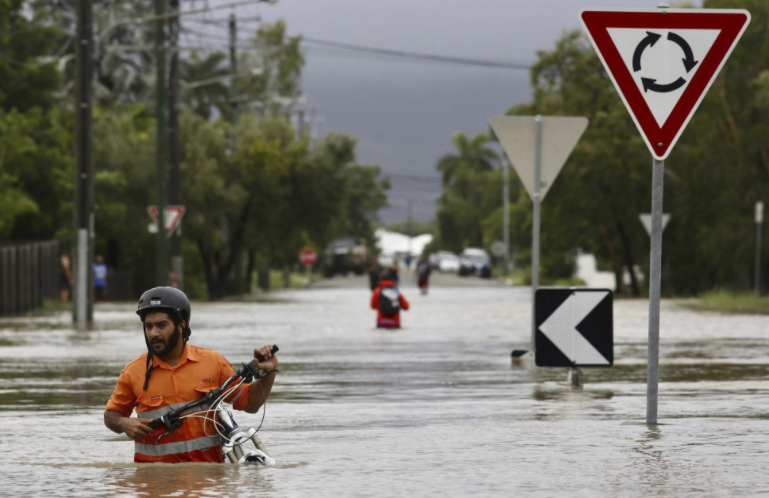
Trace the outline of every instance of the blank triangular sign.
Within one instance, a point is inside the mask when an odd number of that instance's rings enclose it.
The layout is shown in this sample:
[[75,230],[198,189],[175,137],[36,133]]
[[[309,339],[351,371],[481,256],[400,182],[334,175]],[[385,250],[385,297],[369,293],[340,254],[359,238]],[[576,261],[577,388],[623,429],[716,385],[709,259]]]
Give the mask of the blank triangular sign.
[[[490,119],[490,124],[517,173],[528,194],[533,198],[534,191],[536,132],[535,118],[526,116],[495,116]],[[588,125],[588,120],[584,117],[542,117],[542,148],[540,200],[543,199]]]
[[[651,235],[651,230],[652,218],[651,214],[640,214],[639,217],[640,220],[647,232],[647,234]],[[670,214],[662,214],[662,231],[664,232],[665,228],[669,221],[671,216]]]

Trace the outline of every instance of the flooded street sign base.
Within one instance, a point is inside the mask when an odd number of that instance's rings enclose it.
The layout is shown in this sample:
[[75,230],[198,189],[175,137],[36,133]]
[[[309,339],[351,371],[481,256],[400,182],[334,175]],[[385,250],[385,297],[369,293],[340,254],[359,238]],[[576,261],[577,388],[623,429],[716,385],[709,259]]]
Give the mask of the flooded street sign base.
[[537,291],[539,280],[540,234],[540,207],[542,201],[587,127],[589,122],[586,117],[542,116],[537,114],[534,118],[525,116],[495,116],[489,119],[489,123],[511,163],[516,170],[525,189],[531,197],[533,204],[531,272],[532,310],[531,333],[531,348],[535,349],[536,326],[534,316],[534,295]]
[[[653,157],[652,204],[649,295],[647,394],[647,425],[657,425],[659,358],[659,339],[662,233],[664,226],[662,206],[664,162],[750,22],[751,15],[747,10],[725,9],[670,9],[667,3],[661,3],[657,9],[583,9],[580,14],[584,30]],[[645,64],[641,56],[665,35],[665,41],[660,46],[677,45],[683,52],[685,58],[667,57],[668,49],[650,51]]]
[[584,375],[583,370],[577,367],[572,367],[568,372],[568,382],[574,387],[582,387],[584,379]]
[[663,215],[664,165],[664,161],[653,159],[651,240],[650,255],[648,345],[647,392],[647,425],[657,425],[659,362],[659,336],[660,314],[661,270]]

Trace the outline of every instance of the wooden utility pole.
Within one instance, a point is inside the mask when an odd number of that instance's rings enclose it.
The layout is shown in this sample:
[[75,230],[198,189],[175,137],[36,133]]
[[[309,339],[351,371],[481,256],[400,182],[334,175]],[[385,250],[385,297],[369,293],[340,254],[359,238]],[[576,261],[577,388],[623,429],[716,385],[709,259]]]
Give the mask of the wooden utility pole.
[[230,79],[230,103],[232,110],[232,122],[237,122],[238,116],[237,87],[237,81],[236,76],[238,72],[236,44],[237,44],[237,28],[235,12],[234,12],[230,14],[229,21],[229,45],[230,71],[232,76]]
[[[166,180],[168,160],[167,100],[166,81],[165,18],[161,18],[156,21],[156,35],[155,39],[156,55],[156,121],[157,125],[156,156],[156,178],[158,218],[156,276],[156,285],[161,286],[168,285],[168,248],[165,225],[165,209],[167,204]],[[158,17],[166,14],[165,0],[155,0],[155,12]]]
[[[168,136],[169,184],[168,192],[170,205],[182,205],[180,166],[179,104],[180,89],[179,84],[179,60],[178,43],[180,28],[180,17],[176,15],[169,18],[169,38],[171,50],[170,59],[169,80],[168,117]],[[183,289],[183,259],[181,226],[174,231],[170,241],[171,269],[177,278],[179,287]],[[174,15],[179,13],[179,0],[170,0],[170,10]]]

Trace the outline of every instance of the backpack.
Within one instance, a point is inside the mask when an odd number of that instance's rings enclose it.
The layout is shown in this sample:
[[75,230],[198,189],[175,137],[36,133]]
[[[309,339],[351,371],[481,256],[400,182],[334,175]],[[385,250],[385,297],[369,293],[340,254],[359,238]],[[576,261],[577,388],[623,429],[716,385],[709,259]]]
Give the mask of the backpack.
[[379,297],[379,309],[383,316],[392,316],[398,314],[400,310],[400,296],[397,288],[393,286],[385,286],[380,288]]

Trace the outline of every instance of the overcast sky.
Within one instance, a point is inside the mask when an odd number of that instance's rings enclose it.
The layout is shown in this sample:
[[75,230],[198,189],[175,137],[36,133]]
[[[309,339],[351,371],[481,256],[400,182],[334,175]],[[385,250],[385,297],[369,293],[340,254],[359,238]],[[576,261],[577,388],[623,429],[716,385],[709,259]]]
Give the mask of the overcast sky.
[[[316,110],[318,116],[313,131],[346,133],[359,138],[358,158],[361,163],[380,164],[385,174],[431,177],[436,181],[413,181],[393,176],[389,198],[391,206],[379,213],[386,223],[406,219],[408,200],[413,202],[415,218],[424,221],[434,217],[440,186],[435,164],[441,156],[452,151],[451,136],[458,131],[471,135],[487,131],[488,117],[506,112],[511,106],[531,99],[528,71],[408,60],[317,47],[308,43],[306,47],[307,64],[303,74],[303,88],[312,100],[307,107]],[[291,35],[301,34],[310,39],[405,51],[514,63],[529,64],[536,60],[536,50],[552,48],[556,40],[566,31],[581,28],[578,18],[579,9],[588,6],[655,8],[658,2],[631,0],[471,0],[280,0],[277,4],[237,7],[241,39],[253,32],[257,24],[246,20],[258,14],[266,21],[284,19]],[[225,18],[228,11],[218,11],[209,17]],[[214,0],[212,4],[227,3],[232,0]],[[226,25],[220,25],[221,35],[226,35]]]

